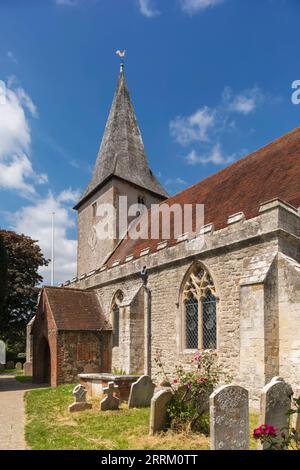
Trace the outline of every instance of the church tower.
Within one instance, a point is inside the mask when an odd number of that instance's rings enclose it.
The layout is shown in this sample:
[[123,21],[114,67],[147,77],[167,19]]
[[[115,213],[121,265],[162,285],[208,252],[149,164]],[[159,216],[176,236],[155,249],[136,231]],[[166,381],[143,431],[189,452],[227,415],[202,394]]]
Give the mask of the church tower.
[[[141,135],[130,98],[124,75],[124,67],[122,63],[117,87],[97,158],[92,177],[75,208],[78,212],[78,241],[77,270],[78,276],[96,269],[100,267],[115,248],[122,234],[118,233],[118,221],[123,214],[119,214],[119,196],[127,196],[128,207],[133,204],[143,204],[147,207],[160,202],[168,196],[164,189],[157,180],[149,167]],[[106,239],[98,239],[96,227],[99,222],[99,213],[104,204],[112,205],[114,209],[114,215],[112,221],[114,236]],[[127,218],[129,224],[132,218]]]

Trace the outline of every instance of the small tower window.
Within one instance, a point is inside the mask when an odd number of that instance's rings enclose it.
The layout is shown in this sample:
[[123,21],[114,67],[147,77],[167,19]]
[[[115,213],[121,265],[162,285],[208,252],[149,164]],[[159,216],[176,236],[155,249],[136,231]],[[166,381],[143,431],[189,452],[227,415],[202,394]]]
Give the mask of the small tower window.
[[143,205],[145,205],[145,200],[143,196],[138,196],[138,204]]
[[93,218],[95,218],[97,213],[97,202],[94,202],[92,205],[92,214]]

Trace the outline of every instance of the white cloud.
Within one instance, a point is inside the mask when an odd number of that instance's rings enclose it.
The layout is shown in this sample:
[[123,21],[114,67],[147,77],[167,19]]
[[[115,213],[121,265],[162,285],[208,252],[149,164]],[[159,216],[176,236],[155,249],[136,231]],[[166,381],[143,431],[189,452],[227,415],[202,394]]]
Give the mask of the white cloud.
[[16,94],[19,100],[19,103],[30,112],[33,117],[38,118],[38,113],[36,105],[34,104],[32,100],[22,87],[18,87],[15,91]]
[[139,7],[141,14],[149,18],[155,17],[156,16],[160,14],[160,11],[157,9],[155,7],[152,0],[138,0],[139,2]]
[[33,185],[27,182],[29,178],[33,183],[40,184],[45,184],[48,180],[47,175],[43,174],[36,174],[33,169],[31,162],[25,154],[15,154],[10,157],[6,158],[2,161],[0,159],[0,188],[5,189],[17,189],[24,195],[29,196],[35,194],[35,189]]
[[195,14],[208,8],[216,6],[224,2],[224,0],[181,0],[181,6],[183,11],[191,15]]
[[60,6],[74,6],[78,5],[79,1],[80,0],[55,0],[56,4]]
[[28,112],[34,117],[38,117],[37,109],[33,102],[24,89],[20,87],[14,88],[13,81],[9,81],[6,85],[5,81],[0,81],[0,189],[16,189],[20,191],[23,196],[29,196],[35,193],[34,184],[39,184],[47,182],[47,177],[44,173],[40,175],[34,172],[29,156],[31,139],[31,134],[28,119],[26,112]]
[[10,49],[7,53],[7,57],[15,64],[17,65],[18,63],[18,61],[14,54]]
[[230,156],[225,156],[222,151],[220,143],[216,143],[212,148],[209,153],[205,154],[200,154],[196,152],[198,151],[192,150],[186,157],[186,162],[190,165],[194,165],[211,163],[215,165],[221,165],[228,164],[234,161],[235,157],[234,155]]
[[256,109],[266,98],[260,88],[255,86],[240,93],[234,94],[233,90],[229,87],[226,87],[223,93],[223,101],[225,105],[229,111],[234,112],[240,113],[246,115],[251,113],[255,111]]
[[194,112],[191,116],[186,117],[178,116],[170,122],[170,130],[171,134],[175,140],[182,145],[187,145],[194,141],[205,142],[209,141],[209,132],[215,124],[215,110],[209,108],[206,106]]
[[167,178],[164,184],[170,191],[173,191],[181,189],[182,187],[187,185],[187,182],[183,179],[179,177],[175,177],[177,178]]
[[[11,217],[12,228],[19,233],[23,233],[30,236],[37,241],[44,255],[47,259],[51,259],[52,221],[52,213],[55,212],[55,283],[59,283],[72,278],[76,273],[76,263],[77,244],[76,240],[68,238],[68,230],[74,226],[74,216],[71,211],[72,204],[78,201],[80,195],[78,191],[68,189],[58,194],[56,198],[51,192],[43,199],[39,199],[34,204],[24,207],[15,213]],[[48,267],[43,267],[40,272],[44,279],[44,283],[50,284],[51,262]]]
[[212,108],[204,106],[188,116],[178,116],[174,119],[170,121],[170,133],[176,142],[185,147],[192,146],[187,156],[185,156],[185,161],[191,165],[211,163],[217,165],[223,165],[231,162],[243,153],[242,151],[229,156],[223,153],[221,146],[222,137],[226,134],[231,134],[238,131],[238,127],[237,116],[247,116],[255,112],[263,104],[277,104],[281,98],[272,96],[262,90],[257,86],[238,92],[234,92],[229,86],[225,88],[218,104]]

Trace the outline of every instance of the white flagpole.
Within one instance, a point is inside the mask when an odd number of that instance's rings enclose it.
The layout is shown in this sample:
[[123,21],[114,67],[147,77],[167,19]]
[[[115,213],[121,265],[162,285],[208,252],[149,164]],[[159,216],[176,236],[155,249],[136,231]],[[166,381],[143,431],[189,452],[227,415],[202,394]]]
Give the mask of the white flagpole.
[[54,286],[54,262],[55,252],[54,248],[55,230],[55,212],[52,212],[52,250],[51,269],[51,286]]

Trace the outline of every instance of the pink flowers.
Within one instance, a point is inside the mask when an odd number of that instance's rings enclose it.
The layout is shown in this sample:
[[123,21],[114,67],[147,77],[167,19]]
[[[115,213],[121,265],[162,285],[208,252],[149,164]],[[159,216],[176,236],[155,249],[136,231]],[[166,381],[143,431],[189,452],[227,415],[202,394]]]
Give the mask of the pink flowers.
[[178,381],[175,377],[172,382],[175,386],[178,382]]
[[253,433],[253,437],[256,439],[260,439],[264,437],[277,437],[278,430],[276,427],[267,425],[268,424],[264,424],[258,427],[259,428],[254,429]]
[[204,377],[200,377],[196,379],[197,383],[203,383],[207,382],[207,378]]
[[201,353],[198,351],[195,355],[193,360],[195,361],[193,362],[200,362],[201,358]]

